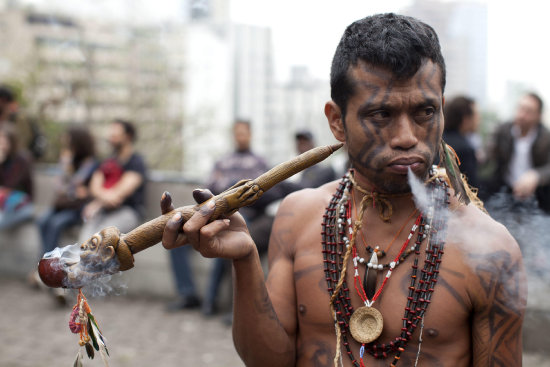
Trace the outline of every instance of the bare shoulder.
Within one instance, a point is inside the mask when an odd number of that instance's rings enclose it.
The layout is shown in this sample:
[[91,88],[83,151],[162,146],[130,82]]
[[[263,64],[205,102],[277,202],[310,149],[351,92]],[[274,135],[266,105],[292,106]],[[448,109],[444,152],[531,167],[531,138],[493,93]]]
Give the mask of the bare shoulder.
[[305,214],[318,211],[320,208],[324,210],[336,188],[338,182],[334,181],[316,188],[308,188],[296,191],[288,195],[282,202],[277,214],[278,217],[288,211],[297,212],[295,213]]
[[311,234],[319,233],[319,221],[323,212],[328,204],[333,191],[334,191],[338,182],[332,182],[315,189],[305,189],[294,192],[286,197],[279,206],[273,225],[271,233],[269,249],[270,258],[274,258],[278,255],[283,254],[289,257],[294,257],[296,250],[296,245],[302,237]]
[[451,211],[451,214],[448,229],[448,241],[458,246],[462,251],[477,254],[483,254],[504,252],[513,257],[521,257],[520,249],[516,241],[505,226],[495,220],[488,214],[478,208],[472,204],[467,205],[462,205]]
[[479,209],[472,205],[460,207],[453,211],[449,222],[447,243],[454,249],[462,253],[464,268],[469,275],[466,283],[474,305],[479,309],[487,309],[501,302],[518,313],[525,301],[525,276],[520,248],[517,242],[504,226]]

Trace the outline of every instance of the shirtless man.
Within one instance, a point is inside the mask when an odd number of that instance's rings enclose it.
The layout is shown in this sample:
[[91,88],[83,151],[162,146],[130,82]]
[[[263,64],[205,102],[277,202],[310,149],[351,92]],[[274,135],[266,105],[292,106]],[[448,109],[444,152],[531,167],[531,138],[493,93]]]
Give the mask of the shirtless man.
[[[205,257],[221,257],[234,260],[234,318],[233,333],[236,349],[247,366],[389,366],[520,366],[522,357],[522,323],[526,299],[525,280],[519,248],[506,229],[472,204],[465,205],[451,192],[449,208],[451,212],[444,251],[438,267],[427,268],[431,279],[437,278],[416,304],[421,310],[418,320],[406,324],[411,337],[401,341],[403,322],[416,262],[418,280],[423,277],[427,247],[434,239],[421,237],[416,249],[414,243],[420,231],[429,232],[429,228],[417,220],[419,212],[411,193],[407,171],[424,181],[428,179],[431,165],[439,151],[443,124],[445,68],[437,36],[432,28],[412,18],[386,14],[364,18],[348,27],[336,51],[331,72],[332,100],[325,105],[325,113],[335,138],[346,143],[353,169],[353,181],[333,182],[316,189],[306,189],[289,195],[282,203],[274,223],[269,246],[269,273],[265,282],[256,248],[239,213],[207,224],[212,208],[207,205],[183,225],[178,214],[165,227],[163,243],[166,248],[190,244]],[[342,273],[347,283],[349,299],[336,297],[332,305],[336,310],[348,301],[354,311],[365,306],[364,293],[379,292],[371,307],[380,311],[383,321],[382,333],[372,344],[356,342],[348,327],[349,315],[333,314],[322,249],[331,248],[320,224],[333,214],[325,209],[344,185],[349,189],[349,199],[341,216],[355,227],[353,248],[357,251],[357,257],[369,261],[373,247],[379,245],[379,264],[388,264],[382,271],[375,271],[375,289],[365,275],[367,267],[358,261],[356,277],[351,255],[329,275],[337,280]],[[391,278],[383,284],[388,266],[404,247],[408,255],[394,268]],[[363,193],[376,193],[375,201],[362,210]],[[197,190],[198,201],[203,201],[210,194]],[[404,246],[410,232],[414,233],[410,244]],[[374,352],[380,357],[386,349],[387,358],[374,358]],[[335,330],[335,316],[340,328]]]

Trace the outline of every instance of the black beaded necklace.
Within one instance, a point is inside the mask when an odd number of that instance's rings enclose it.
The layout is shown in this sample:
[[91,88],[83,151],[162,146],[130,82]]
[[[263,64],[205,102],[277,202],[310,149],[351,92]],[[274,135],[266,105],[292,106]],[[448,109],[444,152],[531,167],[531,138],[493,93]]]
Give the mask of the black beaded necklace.
[[[388,343],[371,343],[363,344],[360,351],[361,357],[359,362],[354,356],[348,341],[350,318],[354,311],[345,277],[342,273],[344,257],[345,253],[350,245],[349,237],[351,233],[351,218],[348,218],[350,193],[352,186],[348,173],[341,181],[327,208],[323,217],[322,228],[322,250],[325,276],[337,327],[337,335],[341,334],[341,341],[354,366],[359,367],[363,366],[362,357],[365,350],[375,358],[387,358],[390,353],[395,353],[391,366],[395,366],[417,327],[423,319],[428,306],[437,280],[441,259],[444,253],[444,235],[447,218],[446,208],[449,203],[448,184],[443,180],[437,177],[429,181],[429,191],[432,195],[431,204],[423,215],[415,244],[412,250],[415,256],[412,266],[411,279],[403,320],[403,324],[400,335]],[[418,275],[418,263],[420,255],[420,245],[425,238],[429,238],[425,253],[424,267]],[[335,296],[333,296],[341,277],[345,278]],[[336,350],[338,355],[339,343]]]

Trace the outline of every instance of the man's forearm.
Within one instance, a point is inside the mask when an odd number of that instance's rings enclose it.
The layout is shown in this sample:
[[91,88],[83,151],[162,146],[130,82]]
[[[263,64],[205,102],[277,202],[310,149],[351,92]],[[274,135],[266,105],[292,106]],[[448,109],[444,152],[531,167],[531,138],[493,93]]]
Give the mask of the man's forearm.
[[234,311],[233,334],[234,341],[237,351],[247,366],[251,367],[258,366],[295,366],[295,343],[294,336],[289,336],[278,318],[268,294],[261,265],[257,251],[254,252],[246,258],[233,261],[234,301]]

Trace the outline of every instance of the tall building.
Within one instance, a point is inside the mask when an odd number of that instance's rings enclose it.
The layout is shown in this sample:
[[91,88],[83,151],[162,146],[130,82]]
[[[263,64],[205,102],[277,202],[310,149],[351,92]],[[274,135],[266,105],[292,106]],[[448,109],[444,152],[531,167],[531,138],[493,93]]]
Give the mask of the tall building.
[[[25,9],[17,6],[7,6],[0,14],[0,75],[1,81],[22,86],[29,113],[35,114],[42,123],[50,121],[60,124],[75,123],[87,123],[100,136],[102,127],[115,117],[133,120],[138,126],[140,136],[138,148],[147,147],[148,162],[158,168],[179,168],[181,164],[181,135],[172,130],[181,131],[182,107],[165,102],[178,98],[181,93],[181,62],[168,61],[169,50],[182,41],[163,42],[159,40],[181,37],[181,29],[161,29],[150,26],[137,26],[129,27],[116,22],[105,22]],[[170,144],[154,144],[150,143],[170,139]]]
[[291,71],[291,79],[286,83],[275,88],[273,113],[271,118],[272,130],[278,131],[278,148],[273,154],[280,162],[296,155],[295,142],[294,137],[297,130],[307,129],[315,134],[315,140],[318,145],[334,143],[334,138],[329,130],[327,120],[324,114],[324,105],[330,98],[330,87],[328,81],[314,78],[306,66],[294,66]]
[[208,22],[193,22],[185,26],[185,38],[183,48],[185,53],[182,80],[184,84],[183,90],[184,122],[182,127],[183,143],[183,163],[182,170],[185,177],[200,181],[205,179],[213,166],[214,161],[232,148],[231,127],[233,115],[232,64],[228,34],[226,26],[212,24]]
[[184,89],[185,123],[183,127],[184,156],[183,171],[185,177],[198,180],[206,179],[215,161],[233,149],[232,124],[237,119],[245,119],[251,122],[253,134],[252,149],[258,153],[269,158],[276,148],[277,132],[268,127],[269,122],[273,83],[273,60],[270,28],[233,24],[228,19],[228,0],[194,0],[189,3],[190,9],[190,22],[185,25],[185,42]]
[[231,28],[231,39],[233,74],[233,86],[232,95],[234,107],[233,112],[234,118],[242,118],[250,120],[253,133],[253,149],[263,156],[271,158],[278,149],[277,143],[279,139],[278,132],[270,126],[269,119],[272,113],[271,106],[274,78],[273,57],[271,32],[269,28],[245,25],[233,24]]
[[403,13],[423,20],[435,29],[439,37],[447,70],[447,82],[445,95],[449,97],[460,94],[465,94],[473,97],[483,108],[488,102],[487,89],[488,81],[488,36],[487,5],[481,2],[465,1],[416,0],[411,6],[403,10]]

